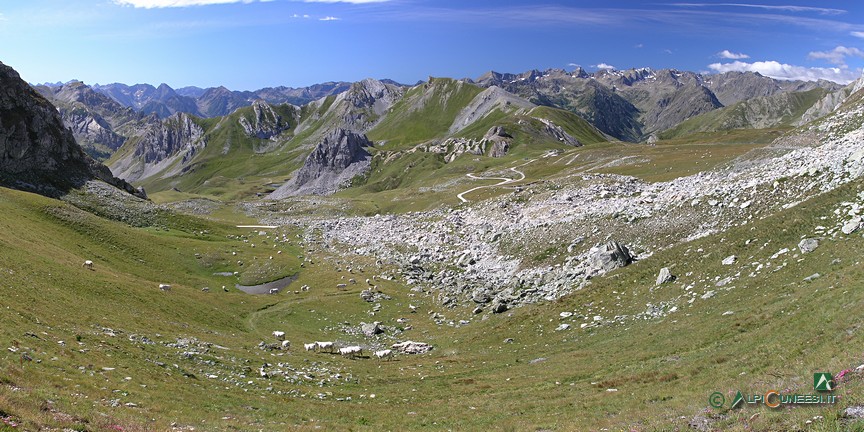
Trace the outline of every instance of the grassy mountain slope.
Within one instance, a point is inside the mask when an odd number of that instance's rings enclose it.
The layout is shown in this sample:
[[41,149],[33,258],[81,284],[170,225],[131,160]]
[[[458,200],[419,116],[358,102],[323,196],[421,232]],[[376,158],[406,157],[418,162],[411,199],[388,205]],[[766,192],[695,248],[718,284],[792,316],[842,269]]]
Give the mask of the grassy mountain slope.
[[[849,430],[837,413],[846,405],[864,402],[861,374],[849,374],[834,392],[843,396],[840,405],[778,410],[706,410],[708,396],[716,390],[728,395],[737,390],[756,393],[775,388],[810,394],[813,372],[847,369],[862,363],[860,317],[844,311],[864,305],[860,281],[864,276],[855,257],[864,243],[860,236],[830,237],[812,254],[769,258],[782,247],[792,248],[817,226],[835,223],[834,209],[844,201],[856,201],[864,186],[858,181],[775,216],[666,250],[594,282],[587,288],[552,304],[529,306],[460,327],[436,326],[425,312],[437,311],[452,321],[471,317],[470,310],[443,308],[413,295],[402,282],[381,281],[381,290],[392,297],[373,319],[398,327],[397,318],[407,317],[412,327],[400,339],[420,339],[436,346],[432,353],[383,362],[304,352],[298,343],[335,336],[343,322],[371,321],[370,304],[358,299],[359,285],[340,291],[334,287],[344,273],[315,257],[303,270],[292,257],[300,253],[296,243],[277,245],[286,252],[275,256],[282,275],[300,271],[298,284],[310,284],[311,291],[273,296],[251,296],[217,289],[225,278],[211,276],[212,272],[239,269],[244,273],[272,253],[272,239],[251,235],[258,247],[224,236],[243,232],[211,222],[166,219],[169,230],[138,229],[135,236],[128,235],[129,228],[82,212],[58,202],[19,192],[0,190],[2,256],[4,321],[0,336],[8,348],[0,356],[0,411],[31,430],[44,427],[86,430],[159,430],[205,424],[208,430],[245,430],[320,427],[342,429],[570,429],[574,427],[648,430],[682,428],[693,418],[703,416],[712,428],[727,430],[789,430],[820,414],[820,430]],[[678,302],[679,310],[664,317],[612,322],[606,308],[634,318],[651,303]],[[275,329],[285,330],[293,345],[289,352],[264,352],[255,346]],[[266,378],[257,375],[262,363],[289,365],[300,373]],[[655,275],[665,265],[680,277],[673,284],[654,287]],[[697,291],[716,290],[715,297],[686,302],[691,284]],[[718,289],[713,282],[736,272],[743,275],[735,284]],[[725,266],[719,262],[731,253],[742,257],[737,265]],[[770,269],[749,277],[755,262],[770,263]],[[97,261],[94,272],[80,267],[83,258]],[[172,292],[159,292],[156,283],[173,282]],[[408,303],[420,306],[420,314],[409,314]],[[573,330],[555,331],[560,323],[571,323]],[[568,320],[558,317],[565,310],[577,314]],[[816,272],[823,274],[809,283],[802,279]],[[345,342],[369,340],[336,335]],[[18,362],[23,351],[35,360]],[[238,269],[235,259],[248,263]],[[205,294],[200,286],[216,288]]]
[[[140,183],[147,189],[155,192],[177,189],[185,193],[215,197],[229,198],[253,195],[265,184],[274,181],[280,181],[294,169],[299,167],[302,160],[295,148],[288,144],[300,119],[298,110],[290,104],[272,107],[287,125],[287,129],[273,139],[261,139],[247,134],[240,123],[241,117],[252,118],[252,107],[243,107],[226,117],[210,119],[196,119],[197,123],[204,129],[206,146],[195,154],[191,160],[176,158],[160,171],[171,173],[153,176]],[[132,139],[112,157],[111,163],[128,156],[138,144],[140,136]]]
[[742,101],[730,106],[713,111],[691,118],[660,134],[662,138],[669,139],[701,132],[715,132],[736,129],[760,129],[776,127],[791,126],[815,103],[827,94],[826,89],[816,88],[805,92],[781,93]]
[[385,141],[386,149],[398,149],[437,138],[443,138],[461,110],[484,89],[461,81],[445,78],[431,78],[428,82],[417,86],[407,91],[402,99],[393,106],[387,116],[372,130],[367,134],[372,141]]

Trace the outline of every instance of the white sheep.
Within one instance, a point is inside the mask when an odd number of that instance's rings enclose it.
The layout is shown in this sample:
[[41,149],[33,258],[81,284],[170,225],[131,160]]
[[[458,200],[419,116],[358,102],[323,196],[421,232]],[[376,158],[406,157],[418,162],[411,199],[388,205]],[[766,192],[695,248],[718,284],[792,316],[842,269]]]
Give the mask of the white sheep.
[[280,292],[279,288],[272,288],[269,290],[269,294],[276,294]]
[[349,283],[354,284],[356,284],[356,280],[352,278],[350,280],[349,278]]
[[159,284],[159,289],[163,291],[170,291],[171,287],[171,285],[169,284]]
[[286,340],[283,340],[281,343],[282,349],[286,350],[289,349],[290,349],[290,341]]
[[337,289],[343,289],[347,288],[347,284],[343,283],[341,283],[336,285]]
[[335,346],[333,342],[320,342],[316,341],[315,343],[317,346],[319,351],[324,352],[325,350],[328,352],[332,353]]
[[283,341],[284,341],[285,336],[285,332],[281,331],[273,331],[272,335],[278,340]]
[[314,343],[304,343],[304,347],[305,351],[316,351],[316,350],[318,346],[317,342],[312,342]]
[[375,351],[374,354],[379,360],[383,359],[392,360],[393,356],[393,354],[392,350],[388,349],[384,349],[384,350]]
[[358,346],[350,346],[339,349],[340,355],[346,356],[350,358],[354,358],[357,354],[358,355],[362,356],[362,347]]
[[90,270],[93,270],[93,264],[94,264],[92,260],[85,260],[82,265],[82,267],[84,267]]

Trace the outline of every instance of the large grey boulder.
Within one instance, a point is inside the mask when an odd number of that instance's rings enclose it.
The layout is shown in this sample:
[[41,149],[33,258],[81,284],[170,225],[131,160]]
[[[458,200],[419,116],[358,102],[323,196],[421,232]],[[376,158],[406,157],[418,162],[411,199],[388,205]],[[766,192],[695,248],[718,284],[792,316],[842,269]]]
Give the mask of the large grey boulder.
[[841,233],[848,235],[853,233],[859,229],[862,224],[862,220],[860,217],[856,217],[844,223],[844,224],[841,228]]
[[384,333],[380,326],[380,322],[374,322],[372,323],[361,323],[361,330],[365,336],[370,337],[379,334]]
[[660,270],[660,271],[656,280],[656,285],[660,285],[674,280],[675,276],[671,274],[669,268],[665,267]]
[[808,238],[800,241],[798,247],[802,253],[809,253],[813,251],[818,248],[819,244],[818,240],[813,238]]
[[602,274],[618,268],[626,266],[633,262],[633,258],[626,246],[620,244],[615,241],[610,241],[605,244],[592,248],[590,252],[589,263],[595,274]]

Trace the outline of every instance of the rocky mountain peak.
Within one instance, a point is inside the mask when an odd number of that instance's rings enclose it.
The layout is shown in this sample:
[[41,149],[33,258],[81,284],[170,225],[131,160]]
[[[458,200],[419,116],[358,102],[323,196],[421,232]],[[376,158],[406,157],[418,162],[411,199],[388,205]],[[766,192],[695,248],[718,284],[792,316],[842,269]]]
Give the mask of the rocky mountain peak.
[[370,167],[371,161],[371,154],[365,149],[374,145],[367,137],[348,130],[339,128],[332,131],[321,140],[307,157],[302,168],[298,171],[293,179],[280,187],[269,196],[273,199],[277,199],[289,196],[309,194],[320,195],[330,194],[345,186],[353,177],[366,173]]
[[367,78],[359,82],[352,84],[346,95],[346,100],[350,102],[352,106],[359,108],[372,107],[374,111],[377,115],[381,115],[400,98],[403,92],[400,87],[395,86],[391,84],[386,84],[378,80],[370,78]]
[[257,100],[252,103],[252,117],[240,116],[239,123],[243,128],[247,136],[262,139],[271,139],[290,127],[276,111],[268,104],[262,100]]
[[131,185],[113,177],[108,169],[85,154],[75,141],[71,131],[65,127],[57,109],[23,80],[12,68],[0,63],[0,180],[5,185],[32,190],[51,195],[60,194],[72,187],[79,187],[89,180],[99,179],[132,193],[138,193]]

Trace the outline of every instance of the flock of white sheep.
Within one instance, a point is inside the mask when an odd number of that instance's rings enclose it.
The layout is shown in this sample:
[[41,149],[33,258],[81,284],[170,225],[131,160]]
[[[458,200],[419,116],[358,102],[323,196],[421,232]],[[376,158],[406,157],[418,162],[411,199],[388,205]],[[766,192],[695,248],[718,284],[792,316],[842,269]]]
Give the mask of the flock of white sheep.
[[[315,342],[303,344],[305,351],[328,353],[336,353],[337,348],[334,342],[330,341],[315,341]],[[353,359],[359,356],[363,357],[363,348],[358,345],[352,345],[338,348],[338,353],[345,357]],[[393,360],[393,351],[389,349],[373,351],[373,355],[380,360]],[[282,343],[283,348],[287,348],[291,344],[284,340],[285,333],[281,331],[273,331],[273,336]]]

